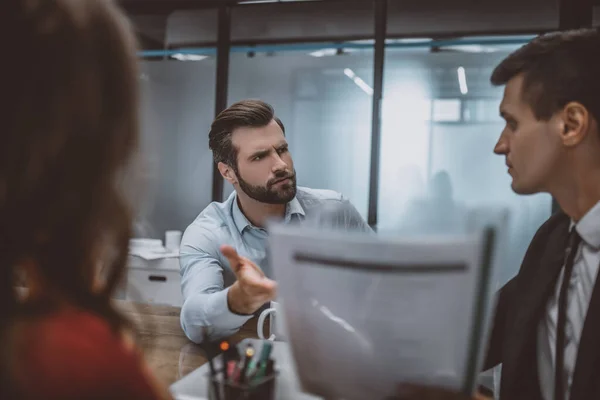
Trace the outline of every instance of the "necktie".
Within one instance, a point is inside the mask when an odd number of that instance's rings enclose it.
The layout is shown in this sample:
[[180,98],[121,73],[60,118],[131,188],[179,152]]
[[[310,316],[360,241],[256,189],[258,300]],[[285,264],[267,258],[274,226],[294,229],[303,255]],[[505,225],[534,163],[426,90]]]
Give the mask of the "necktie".
[[579,246],[581,242],[581,238],[574,227],[570,233],[567,247],[565,255],[565,265],[562,282],[559,294],[558,307],[558,314],[556,330],[555,368],[554,391],[554,400],[565,400],[565,388],[567,381],[564,371],[565,332],[567,314],[568,292],[570,282],[574,264],[574,260]]

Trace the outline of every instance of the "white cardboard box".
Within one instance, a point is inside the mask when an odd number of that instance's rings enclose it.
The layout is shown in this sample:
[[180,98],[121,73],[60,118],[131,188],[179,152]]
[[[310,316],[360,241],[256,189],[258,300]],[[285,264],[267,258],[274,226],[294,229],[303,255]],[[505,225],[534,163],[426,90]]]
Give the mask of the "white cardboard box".
[[129,255],[128,260],[127,279],[125,296],[126,300],[142,303],[170,305],[181,307],[183,303],[181,292],[181,282],[179,264],[179,258],[175,257],[152,260],[146,260],[139,257]]

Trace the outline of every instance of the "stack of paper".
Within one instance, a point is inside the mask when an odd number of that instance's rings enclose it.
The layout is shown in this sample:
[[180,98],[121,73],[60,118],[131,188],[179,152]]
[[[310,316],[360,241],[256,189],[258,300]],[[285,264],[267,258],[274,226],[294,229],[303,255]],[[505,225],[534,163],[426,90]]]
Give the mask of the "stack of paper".
[[129,255],[136,256],[146,260],[155,260],[159,259],[179,257],[179,251],[172,251],[165,248],[162,244],[162,240],[152,239],[130,239]]
[[404,382],[427,384],[468,392],[472,391],[479,371],[493,297],[489,292],[493,266],[494,230],[487,230],[472,234],[394,238],[327,232],[280,225],[271,225],[269,238],[270,260],[279,288],[279,297],[286,319],[289,339],[303,390],[326,398],[363,399],[376,399],[394,395],[398,385]]

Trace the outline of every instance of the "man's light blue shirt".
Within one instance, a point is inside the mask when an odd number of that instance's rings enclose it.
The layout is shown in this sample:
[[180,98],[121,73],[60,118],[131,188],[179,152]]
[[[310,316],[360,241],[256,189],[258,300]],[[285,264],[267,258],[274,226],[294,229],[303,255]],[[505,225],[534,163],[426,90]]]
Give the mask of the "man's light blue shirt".
[[[271,271],[267,263],[267,231],[250,223],[240,209],[235,191],[224,203],[213,202],[203,211],[186,230],[183,236],[180,251],[181,284],[184,302],[181,313],[181,325],[189,339],[198,343],[202,341],[202,329],[206,327],[210,340],[233,335],[251,316],[234,314],[228,309],[227,296],[229,287],[237,280],[228,262],[219,249],[221,245],[228,244],[235,248],[239,254],[251,260],[262,269],[267,276],[271,276]],[[326,222],[329,226],[336,225],[345,229],[371,232],[370,228],[350,202],[337,192],[298,187],[296,197],[287,204],[284,219],[285,223],[304,221],[307,218],[319,224]],[[334,214],[325,215],[332,210]],[[323,222],[324,217],[331,219]]]

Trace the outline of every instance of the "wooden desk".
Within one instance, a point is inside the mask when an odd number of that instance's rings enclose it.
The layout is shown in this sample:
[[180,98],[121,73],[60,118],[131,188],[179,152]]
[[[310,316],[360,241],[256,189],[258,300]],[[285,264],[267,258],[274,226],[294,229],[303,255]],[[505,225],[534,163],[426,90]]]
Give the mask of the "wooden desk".
[[[131,321],[135,323],[139,334],[138,344],[144,352],[146,360],[157,378],[167,387],[207,362],[203,352],[199,346],[187,339],[180,325],[180,307],[153,305],[132,303],[127,301],[115,300],[116,307]],[[246,338],[256,338],[257,319],[253,318],[247,322],[237,334],[230,338],[230,342],[237,343]]]
[[[139,337],[139,344],[144,352],[146,360],[156,377],[167,387],[207,362],[203,352],[199,346],[187,339],[180,326],[180,307],[140,304],[119,300],[115,300],[116,307],[131,321],[137,326]],[[239,332],[229,339],[233,343],[237,343],[246,338],[256,338],[257,319],[253,318],[244,325]],[[480,395],[476,400],[491,400]],[[438,397],[441,398],[456,399],[452,397]]]

